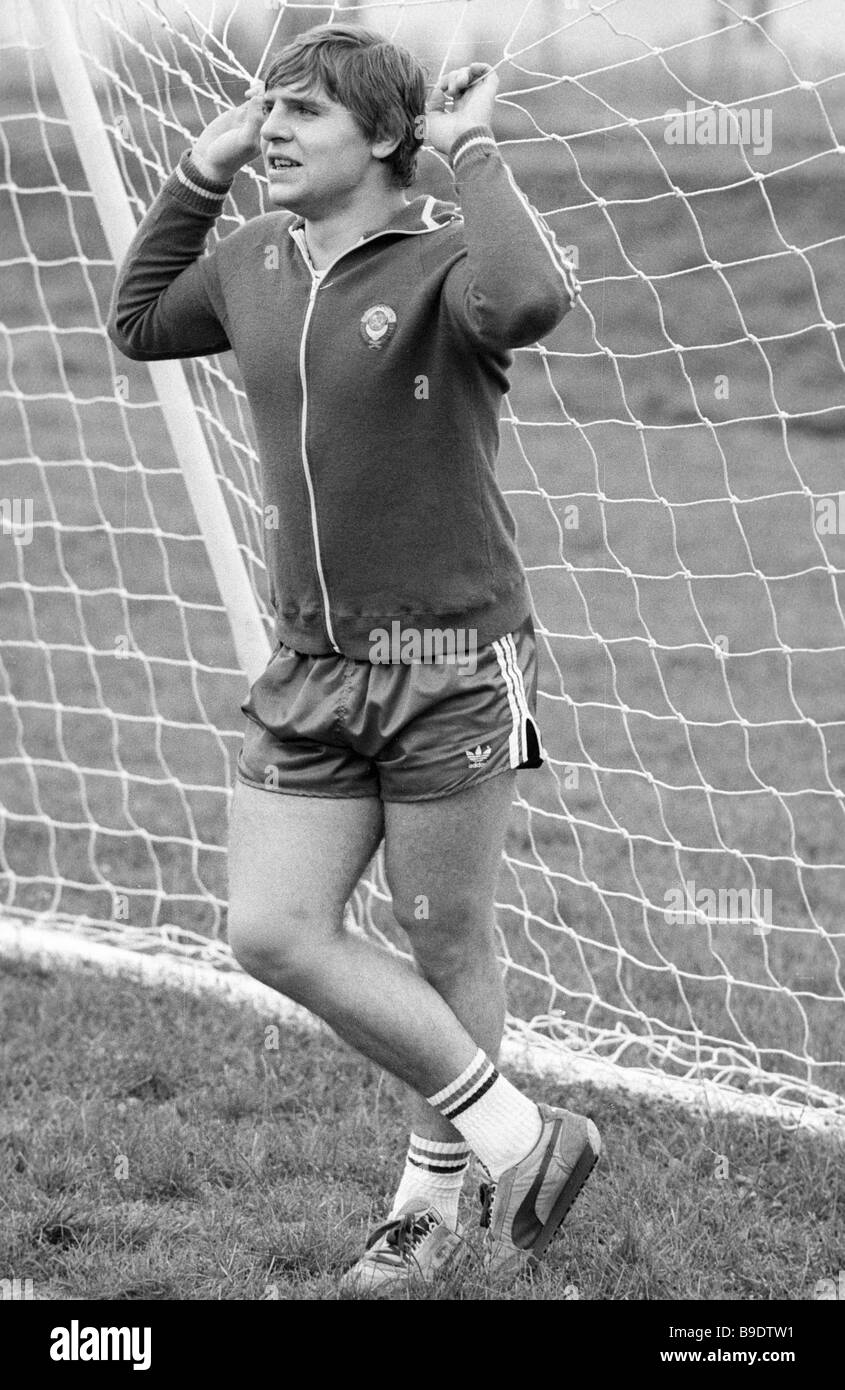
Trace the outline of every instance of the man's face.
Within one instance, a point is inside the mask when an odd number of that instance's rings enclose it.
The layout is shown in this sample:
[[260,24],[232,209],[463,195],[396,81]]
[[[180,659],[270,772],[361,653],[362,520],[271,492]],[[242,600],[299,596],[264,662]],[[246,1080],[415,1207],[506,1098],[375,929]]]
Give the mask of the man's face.
[[372,168],[372,146],[364,137],[349,110],[333,100],[323,90],[275,86],[265,92],[263,109],[265,118],[260,134],[271,204],[310,217],[320,216],[350,201]]

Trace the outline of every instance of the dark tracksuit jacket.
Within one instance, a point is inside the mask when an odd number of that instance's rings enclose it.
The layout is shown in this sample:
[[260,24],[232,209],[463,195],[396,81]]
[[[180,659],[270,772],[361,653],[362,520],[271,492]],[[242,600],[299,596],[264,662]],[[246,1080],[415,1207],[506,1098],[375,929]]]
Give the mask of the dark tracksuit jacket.
[[109,336],[124,355],[135,360],[169,359],[235,351],[257,433],[265,507],[278,508],[278,528],[265,530],[270,596],[277,638],[298,652],[368,658],[374,628],[473,629],[479,647],[520,626],[531,610],[525,575],[515,544],[515,524],[495,478],[499,413],[514,349],[551,333],[578,294],[577,283],[552,234],[518,189],[488,126],[477,126],[461,135],[449,153],[461,206],[420,195],[318,273],[308,258],[303,219],[282,210],[259,216],[202,253],[230,186],[209,182],[184,155],[138,228],[116,282],[108,323]]

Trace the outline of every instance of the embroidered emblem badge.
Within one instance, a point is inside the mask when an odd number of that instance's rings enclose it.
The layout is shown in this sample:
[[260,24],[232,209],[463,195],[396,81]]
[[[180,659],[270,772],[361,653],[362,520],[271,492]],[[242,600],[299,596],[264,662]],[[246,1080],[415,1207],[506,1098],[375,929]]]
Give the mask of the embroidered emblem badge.
[[359,328],[362,337],[369,347],[377,349],[382,347],[394,334],[397,320],[395,311],[387,304],[376,304],[367,309],[361,318]]

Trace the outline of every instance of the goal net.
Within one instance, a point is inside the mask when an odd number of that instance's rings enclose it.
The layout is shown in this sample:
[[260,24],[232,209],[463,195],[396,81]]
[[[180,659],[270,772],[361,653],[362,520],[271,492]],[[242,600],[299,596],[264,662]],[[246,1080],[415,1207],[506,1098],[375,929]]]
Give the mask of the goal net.
[[[845,148],[845,47],[828,0],[667,6],[646,0],[422,0],[362,6],[210,0],[65,3],[13,0],[2,14],[0,254],[4,283],[0,396],[0,767],[0,851],[6,947],[44,940],[44,934],[237,972],[225,944],[225,832],[246,691],[270,647],[262,511],[252,424],[232,355],[150,368],[121,358],[103,328],[120,247],[202,125],[242,94],[271,50],[316,22],[362,22],[407,45],[425,62],[430,80],[473,57],[495,64],[501,81],[495,133],[519,183],[578,267],[581,301],[548,340],[518,351],[502,415],[499,478],[517,522],[536,612],[545,769],[521,775],[499,890],[497,932],[509,990],[511,1048],[571,1076],[691,1097],[703,1089],[741,1105],[845,1123],[845,927],[845,493],[840,491],[845,391],[842,183]],[[349,914],[390,948],[405,950],[377,857],[356,890]],[[216,232],[224,237],[263,208],[264,178],[252,165],[238,176]],[[446,160],[425,151],[416,191],[455,195]]]

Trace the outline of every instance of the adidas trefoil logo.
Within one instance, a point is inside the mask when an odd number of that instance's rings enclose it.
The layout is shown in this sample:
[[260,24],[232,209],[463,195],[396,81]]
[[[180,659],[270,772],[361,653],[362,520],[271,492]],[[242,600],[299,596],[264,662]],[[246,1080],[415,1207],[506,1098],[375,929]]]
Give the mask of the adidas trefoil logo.
[[470,767],[476,767],[482,766],[491,756],[491,747],[488,745],[483,751],[479,744],[475,749],[469,749],[465,751]]

